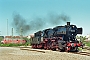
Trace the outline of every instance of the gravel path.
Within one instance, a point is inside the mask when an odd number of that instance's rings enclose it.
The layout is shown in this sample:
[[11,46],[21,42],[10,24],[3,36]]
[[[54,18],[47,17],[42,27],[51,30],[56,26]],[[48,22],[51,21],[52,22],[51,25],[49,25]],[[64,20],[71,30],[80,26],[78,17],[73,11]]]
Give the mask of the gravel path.
[[21,50],[19,49],[21,48],[7,47],[0,47],[0,60],[90,60],[90,56],[79,55],[70,53],[63,52],[59,52],[47,50],[43,50],[45,51],[45,53],[33,51]]

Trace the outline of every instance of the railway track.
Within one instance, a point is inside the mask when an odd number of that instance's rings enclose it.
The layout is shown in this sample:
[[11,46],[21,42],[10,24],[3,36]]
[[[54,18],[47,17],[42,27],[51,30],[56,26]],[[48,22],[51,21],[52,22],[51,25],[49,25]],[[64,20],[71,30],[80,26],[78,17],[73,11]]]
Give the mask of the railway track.
[[44,53],[46,52],[38,49],[33,49],[30,47],[20,47],[20,50],[24,50],[31,51],[40,52]]
[[82,48],[85,49],[90,50],[90,47],[86,47]]
[[[40,52],[45,53],[45,51],[38,49],[33,49],[30,47],[20,47],[20,50],[24,50],[31,51]],[[67,52],[70,53],[82,55],[90,56],[90,52]]]
[[82,55],[90,56],[90,52],[70,52],[70,53]]

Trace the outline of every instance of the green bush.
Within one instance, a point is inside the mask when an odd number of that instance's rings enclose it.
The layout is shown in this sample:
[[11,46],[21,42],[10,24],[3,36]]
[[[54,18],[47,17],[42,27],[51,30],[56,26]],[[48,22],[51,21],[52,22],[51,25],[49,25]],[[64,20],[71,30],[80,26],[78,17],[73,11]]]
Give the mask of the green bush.
[[90,47],[90,42],[86,42],[86,45]]
[[30,46],[31,44],[27,42],[27,43],[24,44],[24,46]]
[[89,46],[90,48],[90,41],[85,41],[82,43],[86,45],[84,46]]

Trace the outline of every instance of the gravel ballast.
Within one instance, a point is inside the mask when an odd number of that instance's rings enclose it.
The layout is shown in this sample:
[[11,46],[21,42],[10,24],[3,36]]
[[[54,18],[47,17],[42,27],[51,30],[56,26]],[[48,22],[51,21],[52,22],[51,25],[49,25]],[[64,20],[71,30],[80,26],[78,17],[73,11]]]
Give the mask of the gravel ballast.
[[0,60],[90,60],[90,56],[87,56],[75,54],[63,52],[52,51],[48,50],[41,50],[46,52],[45,53],[34,51],[20,50],[20,48],[8,47],[0,47]]

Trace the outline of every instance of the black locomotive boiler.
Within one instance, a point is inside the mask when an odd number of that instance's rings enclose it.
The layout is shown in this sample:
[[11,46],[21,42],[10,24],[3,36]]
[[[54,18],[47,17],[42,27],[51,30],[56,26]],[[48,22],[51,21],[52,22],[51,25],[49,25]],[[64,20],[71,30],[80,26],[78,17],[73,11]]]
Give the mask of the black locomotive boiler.
[[30,38],[32,39],[31,42],[32,48],[36,48],[45,49],[52,50],[67,51],[78,51],[78,47],[81,47],[82,46],[82,42],[80,42],[76,39],[76,35],[78,34],[82,34],[82,28],[77,28],[77,26],[75,25],[70,25],[70,22],[67,22],[67,25],[63,26],[57,26],[53,28],[46,29],[42,31],[37,31],[39,32],[34,33],[34,37]]

